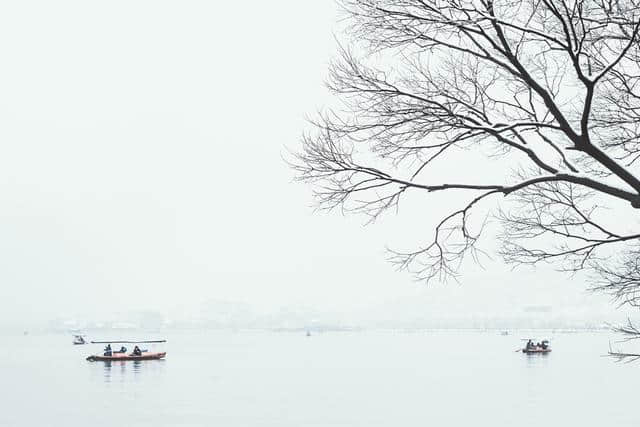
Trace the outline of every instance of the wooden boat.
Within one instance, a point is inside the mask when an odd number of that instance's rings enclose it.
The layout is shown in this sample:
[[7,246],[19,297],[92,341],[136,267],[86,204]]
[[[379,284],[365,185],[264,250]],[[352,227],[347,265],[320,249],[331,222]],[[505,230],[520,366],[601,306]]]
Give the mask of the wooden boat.
[[549,340],[545,339],[536,344],[534,339],[531,338],[527,339],[522,339],[527,341],[527,345],[521,351],[526,354],[545,354],[551,352],[551,348],[549,346]]
[[121,353],[114,353],[110,356],[98,355],[92,355],[86,358],[87,361],[125,361],[148,360],[156,360],[164,358],[166,356],[166,352],[146,352],[140,355],[129,354]]

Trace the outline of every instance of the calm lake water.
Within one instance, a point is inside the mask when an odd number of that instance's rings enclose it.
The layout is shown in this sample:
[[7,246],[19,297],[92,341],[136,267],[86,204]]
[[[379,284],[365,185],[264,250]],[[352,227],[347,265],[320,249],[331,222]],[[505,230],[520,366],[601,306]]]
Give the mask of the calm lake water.
[[602,356],[616,337],[606,333],[545,334],[552,339],[553,352],[546,356],[527,356],[513,351],[521,345],[520,338],[531,334],[518,332],[506,337],[493,332],[334,332],[305,336],[301,333],[203,331],[199,332],[165,331],[167,357],[164,361],[106,363],[85,361],[86,356],[101,349],[100,345],[72,346],[70,335],[36,335],[3,337],[3,348],[0,352],[0,426],[280,426],[470,426],[538,426],[546,421],[549,425],[614,426],[640,426],[640,413],[637,408],[640,379],[640,363],[622,365]]

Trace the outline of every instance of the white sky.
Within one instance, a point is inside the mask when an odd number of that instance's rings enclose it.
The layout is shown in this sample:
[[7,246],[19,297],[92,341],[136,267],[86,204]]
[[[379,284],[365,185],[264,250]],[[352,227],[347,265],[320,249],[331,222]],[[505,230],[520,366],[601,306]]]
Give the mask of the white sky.
[[584,284],[561,275],[526,272],[512,274],[490,262],[486,273],[472,267],[461,285],[427,287],[396,271],[384,261],[386,243],[418,244],[427,237],[435,214],[426,204],[407,217],[387,217],[375,226],[363,227],[363,219],[312,213],[310,189],[292,182],[292,173],[281,159],[286,147],[296,147],[308,116],[330,101],[323,86],[328,61],[335,51],[336,8],[332,1],[281,0],[276,2],[146,1],[92,2],[63,0],[4,2],[0,5],[0,196],[0,323],[22,318],[40,319],[90,312],[106,313],[134,309],[171,310],[176,307],[196,308],[201,300],[214,299],[241,301],[263,308],[300,304],[321,309],[346,311],[389,301],[424,302],[425,310],[488,312],[531,303],[601,310],[607,300],[584,294]]

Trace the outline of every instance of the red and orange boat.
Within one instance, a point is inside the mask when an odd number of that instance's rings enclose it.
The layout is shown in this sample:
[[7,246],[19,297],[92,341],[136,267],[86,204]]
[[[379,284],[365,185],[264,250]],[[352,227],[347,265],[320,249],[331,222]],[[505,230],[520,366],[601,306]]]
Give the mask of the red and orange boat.
[[166,356],[166,352],[145,352],[140,355],[129,354],[123,353],[114,353],[110,356],[98,355],[92,355],[86,358],[87,361],[125,361],[148,360],[156,360],[164,358]]

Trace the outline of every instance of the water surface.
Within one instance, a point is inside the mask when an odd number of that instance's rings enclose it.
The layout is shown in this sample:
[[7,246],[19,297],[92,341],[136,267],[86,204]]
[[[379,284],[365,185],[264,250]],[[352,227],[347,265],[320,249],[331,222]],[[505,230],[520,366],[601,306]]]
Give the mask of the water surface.
[[167,350],[167,360],[159,361],[105,363],[84,361],[86,356],[101,349],[99,345],[73,346],[69,335],[53,334],[3,337],[4,348],[0,352],[0,374],[4,384],[0,391],[0,426],[211,426],[370,426],[538,426],[544,422],[559,425],[604,426],[640,426],[640,416],[636,409],[640,364],[621,364],[604,357],[611,335],[603,333],[552,334],[552,354],[527,356],[513,351],[521,345],[519,333],[504,337],[494,332],[328,332],[306,337],[304,333],[193,331],[164,331],[168,344],[150,348]]

